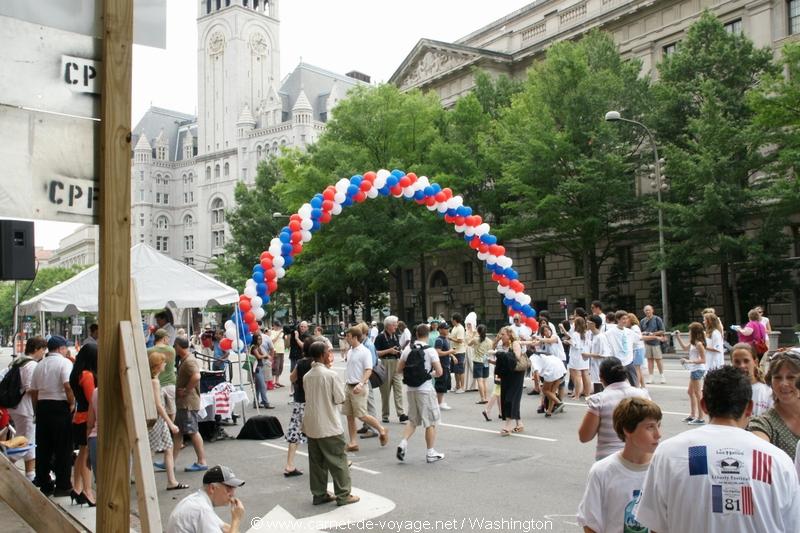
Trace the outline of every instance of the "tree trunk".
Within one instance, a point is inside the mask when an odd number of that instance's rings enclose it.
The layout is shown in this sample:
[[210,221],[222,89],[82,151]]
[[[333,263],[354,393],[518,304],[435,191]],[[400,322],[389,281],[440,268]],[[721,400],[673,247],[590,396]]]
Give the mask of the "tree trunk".
[[735,315],[730,289],[730,280],[729,263],[725,261],[722,261],[719,266],[721,279],[722,301],[722,311],[725,324],[736,324],[741,318]]
[[744,318],[742,314],[738,292],[737,280],[735,267],[732,263],[729,267],[730,275],[730,283],[731,287],[732,299],[733,306],[735,319],[733,322],[737,322],[740,320],[744,321]]

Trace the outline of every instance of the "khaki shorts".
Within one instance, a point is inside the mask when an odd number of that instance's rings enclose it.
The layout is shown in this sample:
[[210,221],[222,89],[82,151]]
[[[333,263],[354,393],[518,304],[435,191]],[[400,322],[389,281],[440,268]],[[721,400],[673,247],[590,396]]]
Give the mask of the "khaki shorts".
[[175,390],[176,389],[175,385],[167,385],[161,387],[162,395],[162,399],[166,413],[171,417],[175,418],[174,417],[176,413]]
[[658,360],[662,359],[662,353],[660,344],[655,345],[645,344],[645,358],[648,359],[658,359]]
[[360,394],[354,394],[355,386],[346,385],[345,397],[345,401],[342,408],[342,414],[356,418],[361,418],[368,415],[367,407],[368,403],[369,387],[362,387]]
[[425,428],[435,426],[440,419],[440,409],[437,400],[436,392],[432,389],[423,391],[407,391],[407,398],[408,402],[407,411],[410,423],[416,426],[422,426]]

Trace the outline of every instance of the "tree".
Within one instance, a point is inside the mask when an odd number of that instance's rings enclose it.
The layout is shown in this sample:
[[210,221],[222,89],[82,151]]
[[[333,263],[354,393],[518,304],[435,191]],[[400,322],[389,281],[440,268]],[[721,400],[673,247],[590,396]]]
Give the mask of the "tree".
[[[777,71],[771,63],[772,51],[767,48],[758,50],[745,36],[726,32],[719,20],[706,11],[689,29],[677,52],[669,56],[659,65],[660,81],[654,88],[656,107],[654,118],[660,139],[667,142],[666,157],[671,190],[664,205],[666,228],[669,241],[667,248],[667,266],[681,264],[699,269],[715,267],[720,271],[724,315],[731,320],[742,318],[736,285],[737,269],[746,269],[758,247],[762,264],[768,259],[764,255],[772,247],[757,246],[758,232],[745,231],[745,220],[757,216],[768,219],[766,199],[771,195],[768,180],[759,180],[768,160],[759,142],[754,142],[750,128],[754,112],[743,96],[755,88],[761,79]],[[770,285],[769,290],[776,293],[778,288]]]
[[621,153],[620,147],[626,144],[635,145],[634,136],[640,133],[603,122],[603,116],[609,109],[618,109],[631,117],[640,117],[648,91],[649,80],[640,76],[641,64],[634,60],[623,60],[610,36],[593,30],[578,42],[561,42],[549,47],[546,59],[531,68],[522,92],[514,97],[511,107],[502,112],[498,124],[503,167],[498,189],[503,195],[503,207],[510,212],[500,226],[501,236],[521,238],[533,243],[543,252],[570,256],[577,265],[583,265],[585,297],[587,301],[599,297],[599,273],[601,265],[615,254],[620,242],[630,238],[631,226],[643,224],[642,201],[636,194],[634,170],[641,162],[635,150],[628,154]]

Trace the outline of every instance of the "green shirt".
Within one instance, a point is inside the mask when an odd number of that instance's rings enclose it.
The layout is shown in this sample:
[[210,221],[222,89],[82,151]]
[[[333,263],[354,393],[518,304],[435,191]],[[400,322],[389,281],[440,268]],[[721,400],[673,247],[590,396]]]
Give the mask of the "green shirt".
[[158,345],[148,349],[148,355],[154,352],[164,353],[166,366],[165,367],[158,377],[161,388],[168,385],[175,385],[177,377],[175,367],[176,353],[173,347],[166,345]]

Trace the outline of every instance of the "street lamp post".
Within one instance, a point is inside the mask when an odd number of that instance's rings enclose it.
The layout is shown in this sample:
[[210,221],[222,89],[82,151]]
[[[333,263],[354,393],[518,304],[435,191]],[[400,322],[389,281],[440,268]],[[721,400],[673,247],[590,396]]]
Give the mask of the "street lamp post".
[[654,161],[653,168],[656,187],[658,206],[658,225],[659,251],[661,258],[660,283],[662,304],[663,321],[666,329],[669,323],[669,309],[666,270],[664,263],[665,258],[664,241],[662,202],[661,192],[663,186],[661,172],[661,161],[658,154],[657,145],[652,131],[643,124],[637,121],[631,119],[623,118],[618,111],[608,111],[605,116],[605,120],[611,122],[626,122],[640,127],[647,133],[653,149],[654,157]]

